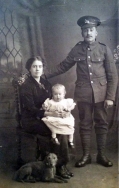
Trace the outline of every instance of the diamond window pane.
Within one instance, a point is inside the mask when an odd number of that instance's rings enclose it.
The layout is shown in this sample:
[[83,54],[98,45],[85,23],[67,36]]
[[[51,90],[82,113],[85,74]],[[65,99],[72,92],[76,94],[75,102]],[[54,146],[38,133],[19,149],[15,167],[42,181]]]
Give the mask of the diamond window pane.
[[9,29],[12,25],[12,20],[11,15],[12,17],[11,10],[10,12],[7,8],[5,12],[4,11],[5,21],[4,19],[5,23],[5,26]]
[[3,35],[5,35],[5,36],[9,33],[9,29],[5,27],[4,27],[2,31]]
[[14,42],[13,35],[9,32],[6,37],[7,46],[8,50],[9,48],[11,52],[14,47]]
[[13,26],[10,28],[10,32],[13,34],[15,34],[15,32],[17,32],[16,28]]
[[[21,59],[22,57],[20,47],[19,36],[18,25],[17,18],[15,13],[10,11],[11,10],[6,9],[3,7],[1,7],[0,12],[0,39],[1,37],[0,46],[0,67],[3,72],[8,72],[10,73],[15,71],[16,72],[20,71],[22,70]],[[11,75],[12,77],[12,74]]]
[[14,47],[18,52],[20,50],[19,39],[19,35],[18,31],[13,35],[14,39]]
[[4,12],[0,11],[0,26],[1,30],[4,29],[5,25],[4,18]]

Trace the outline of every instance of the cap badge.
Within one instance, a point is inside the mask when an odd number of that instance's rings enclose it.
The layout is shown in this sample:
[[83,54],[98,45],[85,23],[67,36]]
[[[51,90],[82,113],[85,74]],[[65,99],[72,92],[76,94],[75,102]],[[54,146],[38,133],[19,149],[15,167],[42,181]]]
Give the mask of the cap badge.
[[85,19],[85,23],[88,24],[90,23],[89,20]]
[[95,24],[89,21],[90,20],[85,19],[85,24]]

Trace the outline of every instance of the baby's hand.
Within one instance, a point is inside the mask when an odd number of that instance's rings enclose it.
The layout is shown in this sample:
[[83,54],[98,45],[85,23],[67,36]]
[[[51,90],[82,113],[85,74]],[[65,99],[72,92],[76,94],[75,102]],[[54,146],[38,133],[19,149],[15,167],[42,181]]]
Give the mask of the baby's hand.
[[45,111],[49,111],[50,107],[50,99],[48,97],[42,105],[42,107]]
[[42,107],[45,111],[48,111],[49,109],[47,105],[45,104],[43,104]]
[[63,111],[62,114],[62,118],[66,118],[70,116],[71,113],[68,111]]

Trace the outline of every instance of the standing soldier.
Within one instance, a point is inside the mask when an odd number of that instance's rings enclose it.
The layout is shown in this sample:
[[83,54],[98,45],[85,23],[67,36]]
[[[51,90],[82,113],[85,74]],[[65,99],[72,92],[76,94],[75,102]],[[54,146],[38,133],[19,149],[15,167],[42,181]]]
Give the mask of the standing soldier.
[[112,107],[114,102],[117,86],[118,79],[117,72],[115,64],[113,60],[113,56],[108,46],[104,44],[97,41],[96,38],[98,34],[97,28],[101,23],[99,19],[95,17],[91,16],[85,16],[78,19],[77,23],[81,28],[82,36],[84,39],[84,41],[78,42],[70,52],[64,61],[59,64],[50,72],[46,72],[46,77],[49,78],[56,76],[63,73],[67,71],[76,64],[77,66],[76,70],[77,76],[75,91],[74,96],[78,106],[80,122],[80,133],[83,151],[83,155],[81,159],[75,163],[75,167],[82,167],[86,165],[91,163],[90,147],[91,133],[94,121],[95,125],[95,129],[97,145],[98,154],[97,155],[97,163],[102,165],[106,167],[110,167],[114,164],[105,156],[104,152],[106,144],[106,140],[108,131],[107,108]]

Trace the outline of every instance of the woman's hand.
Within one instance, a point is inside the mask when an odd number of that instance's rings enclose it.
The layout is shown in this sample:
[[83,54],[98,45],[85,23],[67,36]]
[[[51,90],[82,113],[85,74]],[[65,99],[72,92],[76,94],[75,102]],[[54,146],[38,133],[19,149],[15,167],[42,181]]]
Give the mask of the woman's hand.
[[57,111],[51,112],[47,111],[46,110],[44,114],[45,116],[58,117],[62,117],[62,113]]
[[63,111],[62,114],[62,118],[66,118],[70,116],[71,113],[68,111]]
[[47,116],[56,117],[65,118],[70,116],[70,112],[63,111],[61,112],[55,111],[53,112],[45,111],[44,115]]

